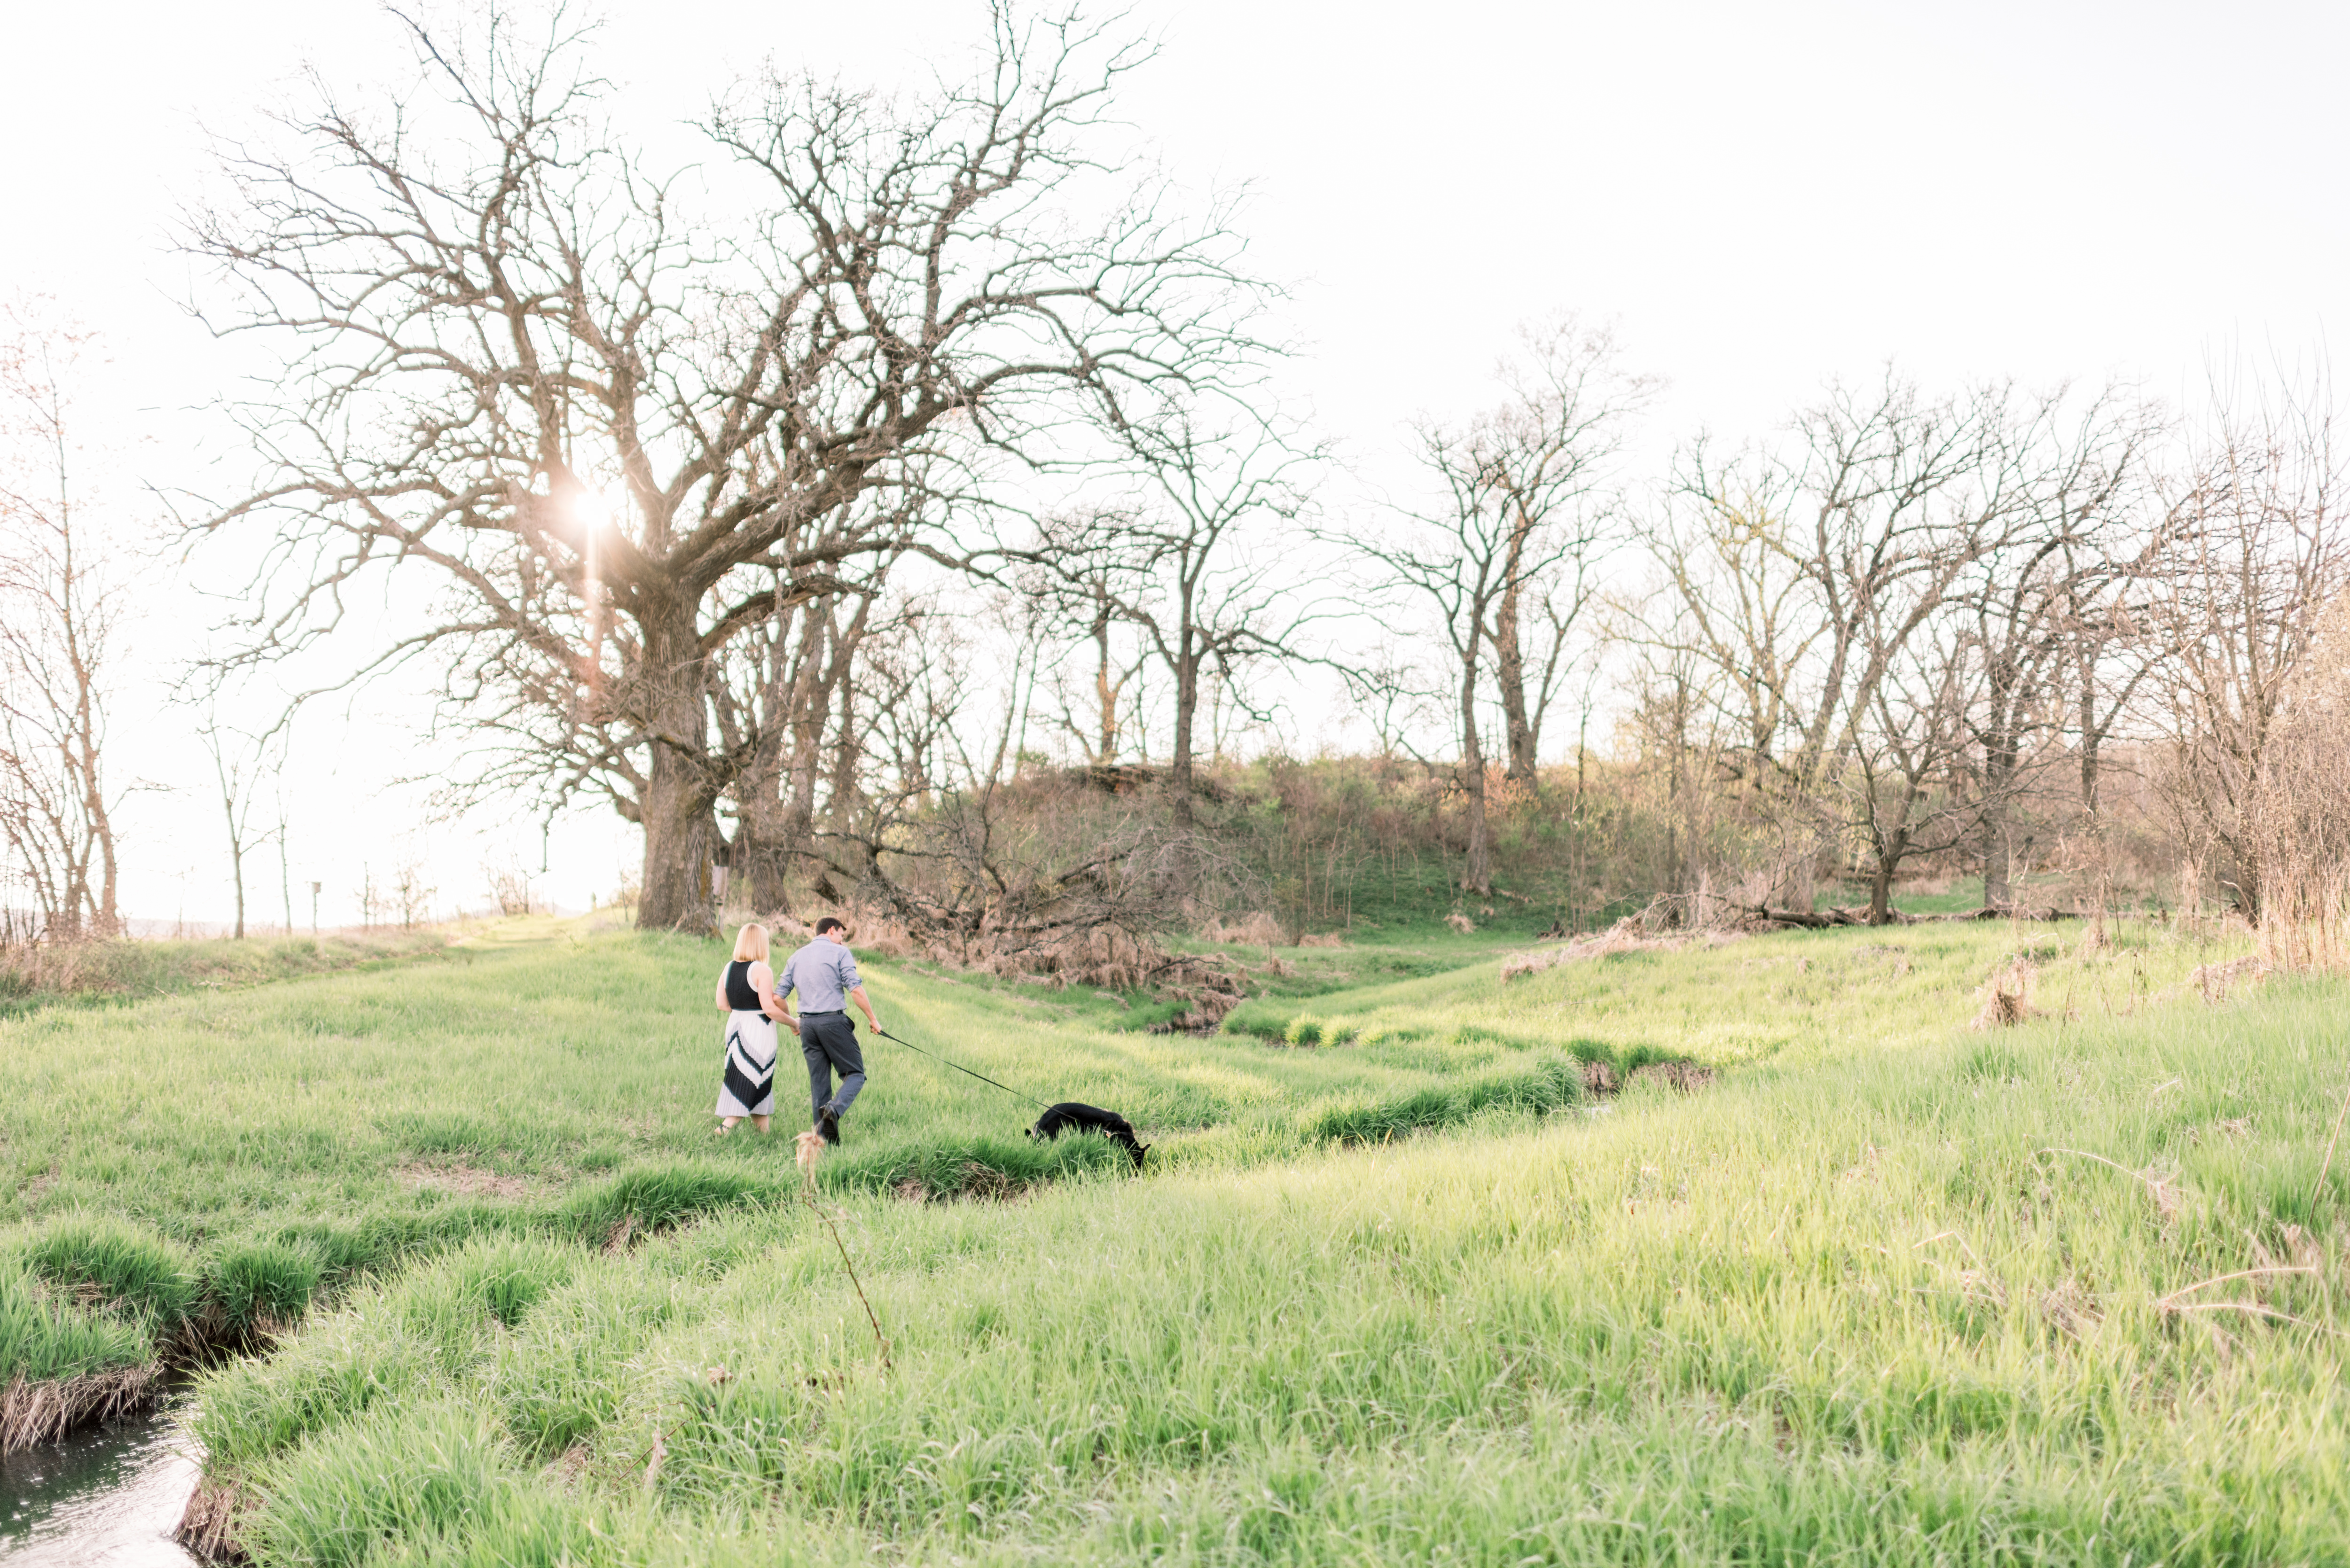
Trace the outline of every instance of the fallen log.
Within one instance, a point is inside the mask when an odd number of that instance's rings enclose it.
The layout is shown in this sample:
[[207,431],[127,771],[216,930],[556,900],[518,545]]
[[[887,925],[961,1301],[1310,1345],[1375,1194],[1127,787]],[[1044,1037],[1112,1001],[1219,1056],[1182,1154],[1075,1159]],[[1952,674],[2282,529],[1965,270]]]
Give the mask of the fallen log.
[[1988,906],[1979,910],[1911,918],[1915,919],[1945,922],[1986,921],[2009,919],[2037,922],[2089,919],[2087,913],[2077,910],[2064,910],[2052,906],[2044,909],[2033,909],[2011,907]]
[[1763,906],[1755,906],[1743,911],[1753,919],[1773,926],[1818,929],[1867,924],[1866,918],[1840,906],[1823,911],[1773,909]]

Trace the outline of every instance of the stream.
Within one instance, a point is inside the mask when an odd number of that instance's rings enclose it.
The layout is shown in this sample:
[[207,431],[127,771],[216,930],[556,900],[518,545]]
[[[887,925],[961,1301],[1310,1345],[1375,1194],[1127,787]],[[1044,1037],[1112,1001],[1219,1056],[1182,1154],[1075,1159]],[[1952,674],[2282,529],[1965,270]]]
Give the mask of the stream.
[[0,1564],[7,1568],[71,1564],[114,1568],[188,1567],[197,1561],[171,1539],[198,1476],[192,1443],[177,1427],[168,1407],[82,1432],[60,1442],[0,1457]]

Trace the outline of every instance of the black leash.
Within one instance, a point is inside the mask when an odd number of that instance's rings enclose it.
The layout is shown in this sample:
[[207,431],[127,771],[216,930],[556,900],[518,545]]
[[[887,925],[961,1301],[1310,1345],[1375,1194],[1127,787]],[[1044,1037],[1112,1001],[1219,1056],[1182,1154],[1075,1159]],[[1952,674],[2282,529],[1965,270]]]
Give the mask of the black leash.
[[875,1033],[965,1074],[1042,1109],[1049,1109],[1045,1103],[1033,1098],[997,1081],[879,1029],[877,1024]]

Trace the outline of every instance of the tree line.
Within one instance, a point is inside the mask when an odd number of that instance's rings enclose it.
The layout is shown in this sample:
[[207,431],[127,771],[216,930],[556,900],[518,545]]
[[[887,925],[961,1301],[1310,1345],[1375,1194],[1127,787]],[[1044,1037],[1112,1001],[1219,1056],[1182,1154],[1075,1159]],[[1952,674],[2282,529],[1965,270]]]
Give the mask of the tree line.
[[[463,797],[545,812],[598,798],[643,831],[642,923],[705,930],[723,902],[858,901],[962,941],[1049,942],[1196,909],[1240,875],[1204,759],[1295,720],[1298,691],[1345,707],[1442,791],[1463,894],[1493,895],[1497,815],[1562,787],[1544,754],[1652,780],[1668,846],[1648,891],[1689,909],[1808,910],[1822,876],[1856,872],[1880,920],[1906,867],[1963,861],[1994,908],[2015,903],[2059,836],[2097,866],[2116,766],[2158,789],[2185,854],[2258,921],[2276,875],[2272,748],[2315,704],[2306,671],[2345,584],[2328,389],[2274,379],[2186,420],[2126,389],[1920,388],[1898,375],[1831,389],[1763,443],[1684,442],[1660,476],[1632,471],[1654,390],[1606,331],[1565,316],[1527,330],[1482,414],[1414,425],[1401,499],[1333,506],[1336,453],[1274,399],[1278,291],[1248,273],[1234,215],[1115,149],[1114,95],[1149,52],[1113,30],[999,6],[973,72],[896,98],[773,68],[730,89],[698,121],[706,163],[660,169],[608,128],[588,34],[492,8],[443,30],[403,22],[417,76],[394,113],[321,87],[267,137],[224,149],[221,191],[183,235],[208,272],[193,307],[217,332],[262,339],[283,370],[233,411],[260,471],[249,493],[191,507],[190,532],[256,552],[245,609],[207,674],[217,681],[333,648],[358,653],[324,689],[423,670],[468,748]],[[97,706],[70,700],[110,610],[59,566],[56,508],[24,485],[8,491],[7,758],[9,853],[44,910],[98,929],[117,919]],[[359,647],[342,624],[355,595],[389,580],[429,584],[433,613],[390,642]],[[44,429],[22,352],[9,363],[14,462]],[[1048,753],[1075,783],[1048,810],[1023,774]]]

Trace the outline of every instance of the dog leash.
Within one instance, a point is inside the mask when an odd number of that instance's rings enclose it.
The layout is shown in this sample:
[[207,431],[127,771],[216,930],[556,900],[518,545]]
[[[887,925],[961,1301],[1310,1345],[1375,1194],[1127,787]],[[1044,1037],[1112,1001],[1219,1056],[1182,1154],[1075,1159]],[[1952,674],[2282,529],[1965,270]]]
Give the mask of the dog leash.
[[982,1081],[1042,1109],[1050,1109],[1045,1104],[949,1059],[908,1042],[876,1026],[875,1033]]

